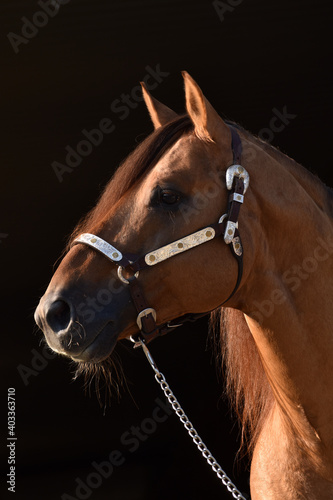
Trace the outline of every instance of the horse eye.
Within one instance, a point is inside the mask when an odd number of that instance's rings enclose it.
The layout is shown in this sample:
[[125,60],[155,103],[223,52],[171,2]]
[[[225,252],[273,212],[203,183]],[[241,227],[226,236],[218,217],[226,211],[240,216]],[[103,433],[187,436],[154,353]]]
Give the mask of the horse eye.
[[173,191],[169,190],[162,190],[160,193],[160,202],[166,205],[173,205],[179,202],[180,198],[180,195],[177,193]]

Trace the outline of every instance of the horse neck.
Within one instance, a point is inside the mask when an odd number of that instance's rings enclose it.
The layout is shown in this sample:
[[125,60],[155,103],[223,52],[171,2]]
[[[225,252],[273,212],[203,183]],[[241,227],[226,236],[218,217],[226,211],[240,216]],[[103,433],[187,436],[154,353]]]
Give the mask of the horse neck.
[[256,249],[249,264],[250,269],[235,306],[243,311],[261,357],[266,374],[271,384],[277,405],[299,431],[322,443],[329,443],[333,438],[333,430],[330,422],[333,417],[333,383],[331,377],[333,366],[333,338],[330,326],[333,320],[333,309],[331,305],[333,290],[329,277],[333,271],[332,209],[329,191],[322,183],[295,162],[269,146],[263,146],[259,141],[244,137],[244,155],[251,153],[254,159],[249,165],[251,185],[244,207],[244,222],[240,231],[245,233],[245,252],[247,247]]

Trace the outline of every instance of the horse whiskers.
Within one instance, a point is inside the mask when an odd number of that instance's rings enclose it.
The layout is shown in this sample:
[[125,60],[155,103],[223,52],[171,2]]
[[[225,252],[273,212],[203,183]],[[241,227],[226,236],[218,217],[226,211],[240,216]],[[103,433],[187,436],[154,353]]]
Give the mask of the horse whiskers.
[[119,355],[117,353],[113,353],[113,355],[100,363],[81,362],[76,365],[73,379],[76,380],[82,375],[84,376],[84,389],[91,397],[92,389],[92,385],[94,382],[94,390],[101,408],[104,404],[104,407],[109,406],[111,401],[111,397],[116,394],[118,400],[120,397],[121,389],[126,383]]
[[81,341],[86,337],[86,334],[84,326],[78,321],[76,320],[74,323],[75,326],[75,322],[78,326],[79,327],[73,327],[71,332],[69,332],[69,336],[70,336],[69,340],[67,344],[67,349],[70,349],[72,345],[73,346],[79,346],[80,344],[78,341],[74,342],[74,338],[73,333],[78,336]]
[[[84,340],[86,337],[86,332],[83,324],[76,320],[74,323],[78,325],[79,327],[77,330],[74,326],[73,328],[76,333],[77,333],[81,340]],[[83,335],[81,333],[82,331]]]
[[70,337],[68,343],[67,342],[67,347],[69,350],[72,345],[73,341],[73,337],[72,333],[70,333]]
[[32,331],[34,335],[39,333],[40,331],[40,329],[38,325],[36,324],[34,324],[32,330]]

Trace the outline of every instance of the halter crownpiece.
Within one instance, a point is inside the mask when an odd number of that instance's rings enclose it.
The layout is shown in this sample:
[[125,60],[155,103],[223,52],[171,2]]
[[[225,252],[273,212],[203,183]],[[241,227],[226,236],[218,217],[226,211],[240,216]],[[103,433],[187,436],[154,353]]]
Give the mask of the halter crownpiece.
[[[230,246],[231,251],[238,264],[238,273],[236,285],[230,295],[221,305],[225,304],[236,292],[241,282],[243,269],[243,250],[238,228],[238,219],[241,206],[244,200],[244,195],[249,186],[249,174],[240,164],[242,148],[240,137],[232,125],[228,124],[231,129],[233,157],[234,164],[226,170],[226,187],[231,192],[229,198],[227,212],[221,216],[218,222],[213,224],[164,246],[149,252],[142,257],[131,254],[125,254],[98,236],[88,233],[83,233],[74,240],[73,245],[81,243],[93,248],[102,254],[118,266],[117,273],[120,280],[129,286],[132,299],[138,314],[137,323],[140,332],[135,339],[131,338],[135,343],[135,347],[141,345],[138,341],[141,337],[148,343],[157,336],[162,335],[188,321],[193,321],[210,313],[188,314],[164,324],[157,326],[156,321],[156,311],[147,304],[138,282],[139,272],[143,269],[154,266],[172,257],[219,237],[223,234],[225,243]],[[130,272],[131,276],[123,277],[124,270]]]

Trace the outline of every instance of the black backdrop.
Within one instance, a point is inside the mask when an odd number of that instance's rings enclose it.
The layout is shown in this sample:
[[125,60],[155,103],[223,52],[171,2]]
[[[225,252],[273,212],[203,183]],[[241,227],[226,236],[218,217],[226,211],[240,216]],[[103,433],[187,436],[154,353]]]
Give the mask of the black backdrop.
[[[84,395],[83,380],[72,382],[72,368],[67,360],[60,358],[49,359],[40,342],[42,334],[34,332],[33,311],[53,272],[53,265],[61,253],[66,238],[79,218],[93,205],[102,187],[121,160],[152,128],[135,88],[140,80],[149,73],[160,71],[153,94],[179,112],[185,108],[180,70],[186,69],[198,82],[207,96],[223,116],[239,122],[254,133],[260,134],[332,185],[332,174],[328,167],[331,142],[329,122],[331,95],[329,82],[332,11],[329,1],[289,0],[228,0],[217,10],[214,2],[201,0],[117,1],[66,0],[57,11],[54,1],[2,1],[0,6],[2,59],[1,84],[2,156],[0,245],[2,329],[1,399],[5,418],[7,387],[16,389],[16,498],[40,500],[78,498],[135,500],[172,497],[176,499],[229,498],[202,459],[174,416],[168,416],[163,408],[157,412],[163,422],[154,424],[151,419],[162,396],[142,353],[132,351],[127,344],[118,346],[130,392],[124,390],[120,402],[115,397],[104,415],[94,394]],[[238,434],[222,396],[223,384],[216,376],[212,350],[206,346],[207,322],[203,320],[154,342],[152,350],[178,397],[215,456],[246,493],[248,486],[248,471],[234,463]],[[67,145],[75,149],[84,136],[82,131],[96,128],[103,118],[111,119],[115,127],[71,172],[63,173],[60,182],[52,166],[56,161],[64,165]],[[6,417],[1,428],[2,490],[11,498],[5,483],[7,471]],[[271,130],[273,115],[284,110],[296,116],[279,133]],[[114,450],[114,470],[104,468],[105,479],[92,465],[107,461]],[[120,114],[118,100],[132,93],[132,97]],[[91,487],[76,492],[77,478]],[[134,427],[146,430],[133,441]]]

